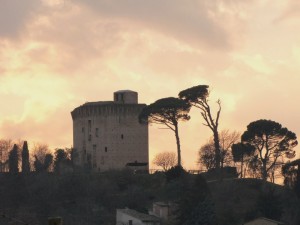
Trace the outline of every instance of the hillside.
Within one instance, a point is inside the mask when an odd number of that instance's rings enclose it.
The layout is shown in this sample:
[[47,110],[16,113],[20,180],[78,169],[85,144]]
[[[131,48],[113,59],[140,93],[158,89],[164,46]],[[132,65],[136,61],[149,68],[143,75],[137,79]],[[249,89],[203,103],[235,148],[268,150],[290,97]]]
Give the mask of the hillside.
[[[8,216],[20,219],[30,224],[46,224],[47,217],[56,216],[62,216],[65,225],[95,225],[104,224],[106,225],[115,224],[115,209],[127,207],[145,212],[149,209],[154,201],[173,201],[177,200],[181,193],[182,188],[189,182],[193,180],[196,175],[189,175],[187,178],[174,180],[167,182],[163,173],[160,173],[151,175],[133,174],[129,171],[110,171],[110,172],[98,174],[73,174],[58,176],[51,174],[30,174],[26,176],[19,175],[11,176],[4,174],[0,174],[0,204],[1,212]],[[208,184],[214,201],[218,223],[224,225],[230,225],[239,224],[245,220],[250,219],[258,215],[257,208],[257,202],[261,198],[262,194],[261,190],[265,190],[269,194],[272,189],[282,204],[283,213],[281,219],[288,222],[292,225],[297,223],[295,221],[297,213],[296,207],[299,203],[294,194],[290,191],[281,186],[270,184],[264,185],[260,180],[248,179],[226,180],[222,182],[209,182]],[[3,218],[0,223],[3,224]]]

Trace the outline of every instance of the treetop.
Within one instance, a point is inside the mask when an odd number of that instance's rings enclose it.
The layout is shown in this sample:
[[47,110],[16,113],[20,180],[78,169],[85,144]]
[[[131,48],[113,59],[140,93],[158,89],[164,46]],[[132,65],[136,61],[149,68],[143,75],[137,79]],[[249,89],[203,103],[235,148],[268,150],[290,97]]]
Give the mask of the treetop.
[[195,103],[201,101],[202,101],[208,97],[209,93],[208,88],[210,87],[207,85],[197,85],[199,86],[195,86],[182,91],[179,94],[179,98],[184,100],[190,103]]
[[176,118],[176,120],[189,120],[190,118],[188,115],[189,110],[190,112],[191,105],[186,102],[185,101],[178,98],[173,97],[169,97],[167,98],[163,98],[156,101],[148,106],[145,107],[141,113],[139,117],[140,121],[146,121],[149,117],[157,115],[161,115],[164,119],[169,120],[173,120],[171,119]]
[[[243,134],[241,138],[243,142],[246,141],[254,140],[256,138],[264,138],[266,137],[274,139],[274,138],[279,139],[283,139],[283,141],[287,142],[293,141],[293,145],[296,146],[297,144],[296,138],[297,140],[296,134],[290,131],[286,128],[281,126],[281,124],[274,121],[270,120],[261,119],[250,123],[247,127],[247,129]],[[280,143],[284,146],[284,142]]]

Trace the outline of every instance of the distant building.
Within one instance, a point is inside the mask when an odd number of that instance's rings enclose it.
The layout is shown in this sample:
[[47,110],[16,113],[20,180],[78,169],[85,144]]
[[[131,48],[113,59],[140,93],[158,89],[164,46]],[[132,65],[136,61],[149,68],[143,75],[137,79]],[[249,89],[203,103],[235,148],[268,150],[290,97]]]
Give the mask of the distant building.
[[246,223],[243,224],[245,225],[285,225],[284,223],[277,221],[269,219],[262,217],[255,219]]
[[141,111],[146,105],[144,104],[138,104],[138,93],[130,90],[122,90],[114,93],[114,101],[110,101],[88,102],[74,109],[71,113],[73,121],[73,145],[75,150],[74,159],[75,165],[90,168],[94,171],[105,171],[111,169],[122,169],[126,167],[130,167],[137,170],[148,170],[148,124],[143,124],[139,123],[138,117]]
[[153,202],[153,207],[152,211],[149,212],[150,215],[153,215],[162,219],[163,220],[168,220],[171,215],[171,208],[169,203],[161,202],[155,202],[154,204]]
[[116,225],[160,225],[160,220],[159,218],[155,216],[142,213],[136,211],[131,209],[117,209],[116,221]]

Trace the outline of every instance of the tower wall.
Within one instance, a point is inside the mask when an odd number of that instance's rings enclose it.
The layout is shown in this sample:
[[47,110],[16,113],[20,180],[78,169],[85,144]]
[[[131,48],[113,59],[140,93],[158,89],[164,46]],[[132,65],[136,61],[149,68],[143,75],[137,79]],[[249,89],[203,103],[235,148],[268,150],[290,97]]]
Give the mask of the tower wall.
[[114,102],[126,104],[137,104],[138,102],[138,93],[133,91],[123,90],[124,91],[120,91],[114,92]]
[[90,163],[94,171],[103,171],[111,169],[120,169],[125,168],[127,163],[139,162],[140,163],[147,163],[147,165],[140,169],[148,169],[148,125],[139,123],[138,118],[141,111],[146,105],[142,104],[118,104],[114,102],[100,102],[98,103],[88,103],[75,109],[72,113],[73,123],[73,144],[77,154],[75,164],[82,166],[86,164]]

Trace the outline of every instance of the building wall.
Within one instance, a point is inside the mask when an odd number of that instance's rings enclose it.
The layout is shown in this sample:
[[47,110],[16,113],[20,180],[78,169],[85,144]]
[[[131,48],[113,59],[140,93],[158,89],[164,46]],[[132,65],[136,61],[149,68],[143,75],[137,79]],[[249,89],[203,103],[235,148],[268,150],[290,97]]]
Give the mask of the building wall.
[[161,205],[162,204],[153,203],[153,211],[151,212],[153,215],[158,217],[164,220],[167,220],[169,216],[169,206],[167,204]]
[[130,219],[132,221],[132,225],[144,225],[144,223],[140,220],[134,217],[119,211],[120,210],[117,210],[117,214],[116,223],[118,225],[129,225],[129,223]]
[[[143,104],[118,104],[114,102],[103,103],[99,102],[99,103],[86,104],[77,108],[72,112],[73,122],[73,144],[77,154],[75,164],[83,166],[87,163],[90,162],[94,171],[104,171],[110,169],[123,169],[127,163],[138,162],[148,163],[148,125],[139,123],[138,116],[145,105]],[[149,169],[148,165],[141,169]]]
[[[143,221],[140,219],[136,217],[126,213],[122,212],[122,210],[117,209],[116,221],[116,225],[161,225],[159,221]],[[131,224],[130,223],[129,221],[131,221]]]

